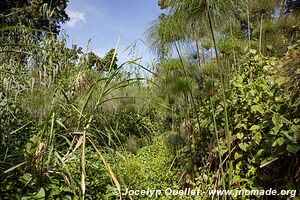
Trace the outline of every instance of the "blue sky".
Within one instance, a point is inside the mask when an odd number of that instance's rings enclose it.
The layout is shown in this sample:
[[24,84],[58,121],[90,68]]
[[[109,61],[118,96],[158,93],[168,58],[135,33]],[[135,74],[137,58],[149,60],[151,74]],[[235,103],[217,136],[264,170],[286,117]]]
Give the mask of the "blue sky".
[[[70,0],[67,8],[67,12],[70,18],[69,22],[65,23],[62,27],[69,36],[69,44],[79,44],[85,51],[90,38],[92,40],[91,47],[94,52],[101,57],[112,48],[115,47],[120,36],[119,50],[118,48],[119,60],[119,64],[133,57],[132,55],[128,55],[129,51],[125,52],[124,51],[127,47],[135,41],[140,39],[144,40],[144,32],[146,28],[161,12],[157,4],[157,0]],[[137,42],[138,45],[133,55],[138,57],[143,56],[143,63],[149,62],[154,56],[150,54],[149,49],[141,42]]]

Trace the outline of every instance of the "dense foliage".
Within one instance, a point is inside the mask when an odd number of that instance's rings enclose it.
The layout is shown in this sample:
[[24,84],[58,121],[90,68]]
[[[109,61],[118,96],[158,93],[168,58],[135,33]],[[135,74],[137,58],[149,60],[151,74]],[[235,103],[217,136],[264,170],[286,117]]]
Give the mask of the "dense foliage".
[[18,24],[24,25],[31,28],[35,28],[44,30],[50,32],[58,33],[60,28],[60,24],[68,20],[69,18],[66,12],[66,8],[69,0],[16,0],[12,1],[8,0],[2,0],[0,3],[0,12],[4,17],[1,18],[0,23],[1,26],[12,26]]

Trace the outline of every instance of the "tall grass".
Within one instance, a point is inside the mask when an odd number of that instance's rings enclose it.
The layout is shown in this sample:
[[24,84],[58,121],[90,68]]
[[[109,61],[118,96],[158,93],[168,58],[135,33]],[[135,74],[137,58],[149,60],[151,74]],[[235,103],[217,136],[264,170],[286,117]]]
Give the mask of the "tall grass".
[[[141,78],[130,78],[122,77],[123,66],[129,65],[140,65],[134,61],[129,61],[122,64],[114,71],[111,64],[107,73],[100,73],[92,70],[83,59],[75,60],[71,50],[66,47],[66,40],[64,36],[59,42],[53,34],[45,34],[41,41],[32,41],[37,30],[14,26],[1,28],[2,36],[5,40],[0,50],[1,70],[0,78],[2,84],[0,93],[1,101],[1,113],[8,112],[5,118],[1,117],[1,148],[5,153],[0,155],[2,159],[1,170],[7,178],[21,171],[28,173],[35,174],[40,185],[45,185],[49,183],[49,179],[62,176],[66,184],[73,190],[73,195],[78,196],[77,184],[80,183],[81,191],[81,198],[85,200],[87,185],[86,181],[87,175],[86,169],[87,165],[86,156],[88,148],[92,147],[103,163],[108,174],[115,185],[122,200],[121,186],[116,175],[104,155],[106,151],[98,140],[95,133],[99,133],[107,138],[106,130],[101,130],[94,118],[102,118],[103,113],[99,112],[105,103],[125,98],[119,91],[129,86],[140,83]],[[78,161],[78,152],[80,152],[80,166],[81,176],[80,180],[70,171],[74,171],[73,163]],[[24,147],[26,151],[25,157],[21,157],[16,163],[13,153],[22,154]],[[9,42],[16,36],[21,36],[15,44]],[[21,142],[13,149],[11,148],[12,142]],[[42,113],[37,113],[35,109],[40,109]],[[112,141],[121,145],[119,141]],[[74,89],[77,95],[72,94]],[[74,80],[71,76],[79,78]],[[33,99],[37,104],[32,104]],[[11,166],[7,163],[11,160]],[[117,56],[115,52],[113,59]],[[36,98],[36,94],[41,94]],[[25,107],[18,106],[23,104]]]
[[[232,138],[231,133],[229,130],[228,119],[227,105],[226,94],[226,85],[224,79],[224,71],[223,66],[221,69],[221,65],[219,57],[218,49],[215,37],[214,28],[212,21],[211,14],[211,9],[209,8],[208,7],[207,12],[208,20],[213,42],[217,63],[219,67],[219,77],[221,84],[221,88],[222,98],[224,109],[225,132],[225,135],[227,139],[227,149],[229,157],[229,166],[228,166],[226,171],[227,171],[231,172],[227,169],[230,169],[232,164],[230,160],[231,156],[231,142]],[[223,188],[226,189],[226,187],[225,182],[226,184],[224,172],[222,166],[222,160],[220,157],[220,166],[221,168]],[[227,178],[230,188],[230,180],[231,176],[229,173],[229,177]],[[215,121],[215,117],[213,115],[214,121],[214,125],[216,131],[217,129]],[[218,145],[220,141],[217,138],[217,140]],[[218,135],[217,131],[216,133],[215,131],[216,136]],[[221,153],[220,151],[219,154]]]

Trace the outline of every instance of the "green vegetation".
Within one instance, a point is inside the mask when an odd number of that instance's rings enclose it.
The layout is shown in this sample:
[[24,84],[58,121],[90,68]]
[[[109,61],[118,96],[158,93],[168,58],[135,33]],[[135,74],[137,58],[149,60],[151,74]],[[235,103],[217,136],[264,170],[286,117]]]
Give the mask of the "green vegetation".
[[[85,52],[78,46],[66,47],[66,36],[58,37],[59,23],[68,20],[65,10],[68,1],[1,1],[0,34],[1,39],[0,54],[0,199],[154,199],[154,197],[120,195],[128,189],[148,189],[157,190],[190,188],[202,192],[196,199],[268,199],[268,196],[209,196],[209,190],[215,189],[298,190],[293,199],[299,199],[300,183],[300,7],[299,1],[261,0],[250,1],[246,0],[229,1],[213,0],[161,0],[157,2],[161,7],[163,14],[147,28],[145,35],[148,43],[158,59],[149,79],[140,78],[136,69],[146,70],[137,60],[118,63],[117,48],[112,48],[102,59],[90,50]],[[195,197],[175,197],[161,195],[158,199],[190,199]],[[283,195],[270,198],[289,198]]]

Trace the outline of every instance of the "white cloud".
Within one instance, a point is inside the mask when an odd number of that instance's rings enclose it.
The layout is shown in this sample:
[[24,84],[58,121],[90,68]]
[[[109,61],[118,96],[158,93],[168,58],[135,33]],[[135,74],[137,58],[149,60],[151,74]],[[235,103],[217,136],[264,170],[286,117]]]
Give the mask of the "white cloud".
[[70,19],[70,20],[66,22],[67,26],[71,27],[75,27],[78,23],[83,22],[84,24],[86,20],[85,15],[85,13],[81,12],[68,10],[67,13]]

